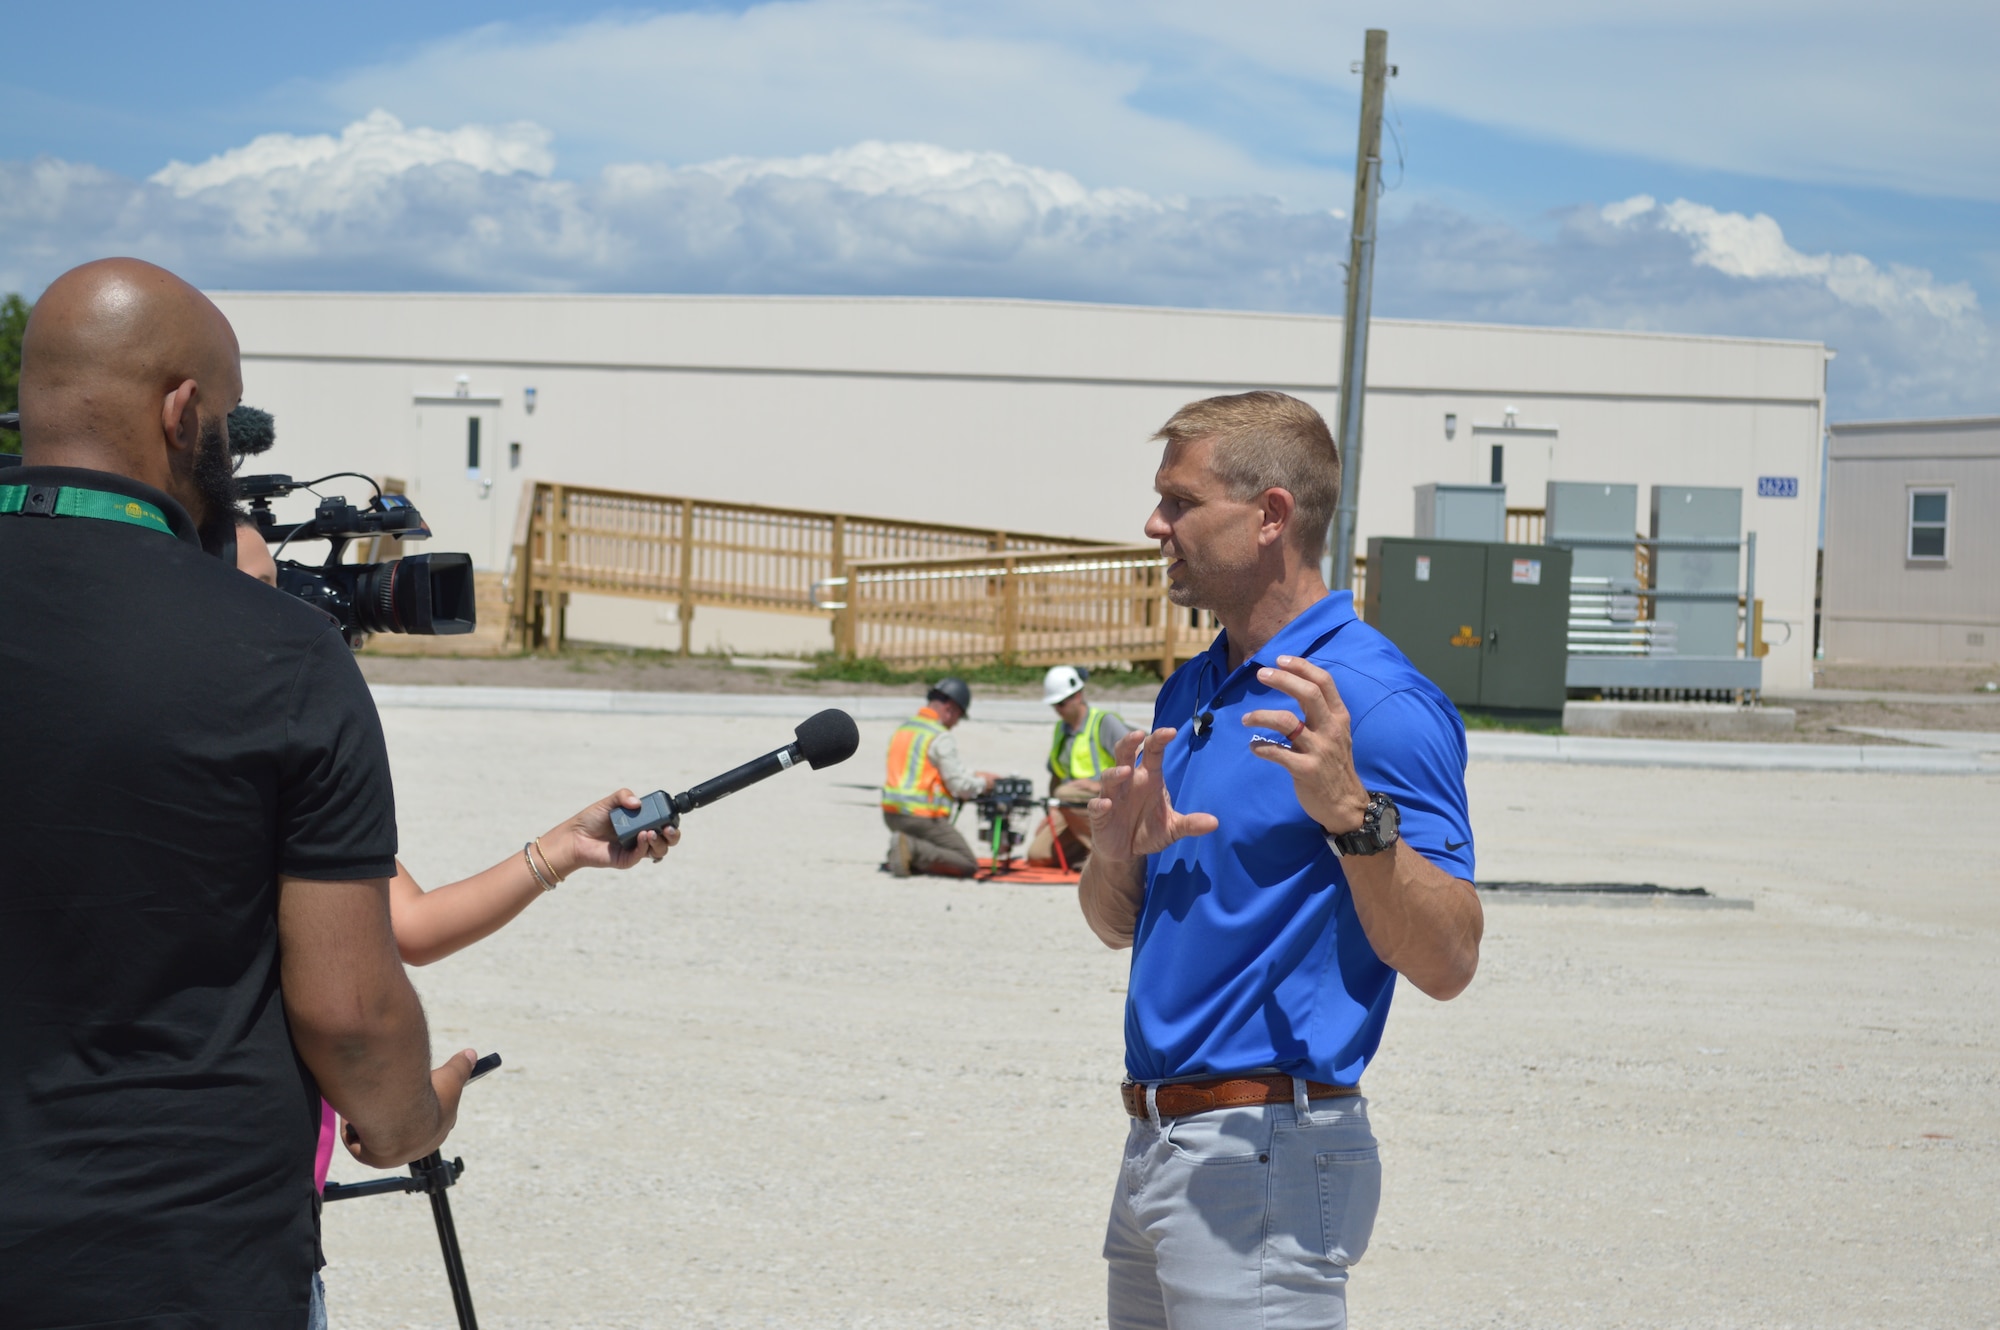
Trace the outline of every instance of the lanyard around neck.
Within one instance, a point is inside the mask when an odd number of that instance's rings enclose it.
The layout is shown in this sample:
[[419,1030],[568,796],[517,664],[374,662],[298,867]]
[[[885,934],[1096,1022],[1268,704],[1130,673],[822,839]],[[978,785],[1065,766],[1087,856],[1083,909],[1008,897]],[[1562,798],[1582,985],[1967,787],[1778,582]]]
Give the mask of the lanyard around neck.
[[12,515],[83,518],[118,522],[142,527],[173,536],[173,530],[162,512],[151,504],[119,494],[74,486],[0,485],[0,515]]

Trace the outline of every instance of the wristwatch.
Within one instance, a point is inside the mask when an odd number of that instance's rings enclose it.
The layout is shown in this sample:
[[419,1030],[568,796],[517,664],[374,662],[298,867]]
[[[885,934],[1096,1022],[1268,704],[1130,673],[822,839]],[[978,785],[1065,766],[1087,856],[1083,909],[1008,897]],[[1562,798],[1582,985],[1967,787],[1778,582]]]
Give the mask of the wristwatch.
[[1326,833],[1326,842],[1338,857],[1374,855],[1393,846],[1399,839],[1400,814],[1395,802],[1386,794],[1369,790],[1369,801],[1362,826],[1352,831],[1340,834]]

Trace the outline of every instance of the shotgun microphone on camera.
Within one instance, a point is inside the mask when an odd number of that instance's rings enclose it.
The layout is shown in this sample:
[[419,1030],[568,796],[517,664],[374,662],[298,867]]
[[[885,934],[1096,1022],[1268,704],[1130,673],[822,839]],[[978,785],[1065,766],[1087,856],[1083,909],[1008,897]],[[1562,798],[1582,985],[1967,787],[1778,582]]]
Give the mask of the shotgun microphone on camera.
[[851,716],[839,709],[828,709],[812,716],[795,728],[796,741],[671,797],[663,790],[645,796],[635,811],[615,806],[609,811],[613,830],[623,848],[632,849],[640,833],[678,825],[680,815],[707,805],[748,786],[789,769],[802,762],[814,769],[837,764],[852,756],[859,744],[858,728]]

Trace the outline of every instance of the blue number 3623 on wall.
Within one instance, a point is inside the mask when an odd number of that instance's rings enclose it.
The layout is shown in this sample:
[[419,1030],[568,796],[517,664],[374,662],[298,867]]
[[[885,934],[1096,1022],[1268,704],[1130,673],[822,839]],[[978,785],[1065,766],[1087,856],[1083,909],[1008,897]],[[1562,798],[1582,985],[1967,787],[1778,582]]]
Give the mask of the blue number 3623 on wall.
[[1757,484],[1757,497],[1782,498],[1796,498],[1798,494],[1798,478],[1789,476],[1759,476]]

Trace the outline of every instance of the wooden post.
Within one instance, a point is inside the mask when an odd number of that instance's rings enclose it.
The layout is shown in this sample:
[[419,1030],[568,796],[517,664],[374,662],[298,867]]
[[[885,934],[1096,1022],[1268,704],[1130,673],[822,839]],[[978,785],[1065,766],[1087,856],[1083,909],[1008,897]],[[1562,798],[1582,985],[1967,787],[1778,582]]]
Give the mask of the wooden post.
[[1003,560],[1001,664],[1010,665],[1016,664],[1018,625],[1019,592],[1014,557],[1010,555]]
[[1162,653],[1160,663],[1160,674],[1163,681],[1173,673],[1174,666],[1179,607],[1172,603],[1167,593],[1167,581],[1164,569],[1155,573],[1156,600],[1162,620]]
[[538,481],[528,485],[526,496],[527,512],[523,539],[516,554],[510,628],[510,633],[519,631],[522,651],[532,651],[535,646],[533,581],[535,569],[534,553],[542,487]]
[[564,644],[566,625],[567,592],[562,588],[570,566],[569,525],[566,487],[557,484],[550,487],[552,509],[550,527],[550,557],[551,577],[548,589],[554,621],[553,632],[545,636],[545,643],[553,652],[560,652]]
[[685,497],[681,502],[680,527],[681,535],[678,614],[680,633],[679,653],[683,658],[691,655],[692,618],[694,610],[692,599],[692,587],[694,564],[694,501]]
[[844,574],[849,579],[845,589],[844,598],[847,608],[842,613],[841,625],[843,636],[839,648],[842,657],[846,659],[858,658],[860,631],[864,611],[860,598],[860,588],[853,565],[844,565]]
[[1363,418],[1377,205],[1381,191],[1381,123],[1387,78],[1396,72],[1386,61],[1387,31],[1370,29],[1365,33],[1362,100],[1355,169],[1355,183],[1343,324],[1343,355],[1339,378],[1337,442],[1341,462],[1340,493],[1332,540],[1332,573],[1339,580],[1334,589],[1348,589],[1357,539],[1358,495],[1362,460]]
[[[833,611],[832,638],[835,656],[845,659],[852,659],[852,644],[849,629],[854,608],[853,585],[834,588],[838,599],[846,604],[847,608]],[[844,552],[846,516],[838,513],[832,516],[830,540],[830,578],[837,579],[845,577],[845,563]]]

